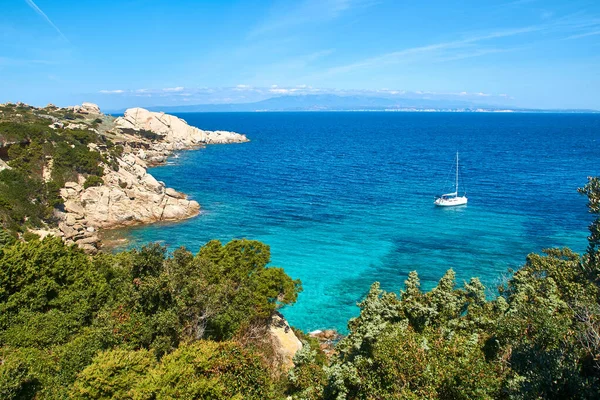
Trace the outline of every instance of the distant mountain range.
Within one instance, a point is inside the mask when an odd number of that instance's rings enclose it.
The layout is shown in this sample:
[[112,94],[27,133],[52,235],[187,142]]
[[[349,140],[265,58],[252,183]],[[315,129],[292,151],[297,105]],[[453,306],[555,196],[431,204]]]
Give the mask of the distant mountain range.
[[271,111],[455,111],[470,112],[481,111],[498,112],[503,111],[528,112],[599,112],[595,110],[541,110],[517,108],[503,105],[485,104],[484,102],[466,101],[455,99],[443,99],[396,97],[379,97],[355,95],[351,96],[341,96],[333,94],[308,94],[306,95],[286,95],[249,103],[209,104],[166,106],[152,106],[146,108],[152,111],[161,111],[169,113],[188,112],[248,112]]

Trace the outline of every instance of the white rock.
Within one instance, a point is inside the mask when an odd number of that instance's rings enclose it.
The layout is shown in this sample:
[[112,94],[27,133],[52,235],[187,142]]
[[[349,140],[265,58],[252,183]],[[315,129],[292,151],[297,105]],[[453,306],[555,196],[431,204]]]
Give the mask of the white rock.
[[124,116],[117,118],[115,122],[118,127],[122,128],[138,130],[148,130],[163,136],[162,141],[172,145],[172,148],[184,148],[204,143],[237,143],[249,141],[245,135],[224,131],[205,131],[187,124],[185,120],[168,114],[148,111],[142,108],[133,108],[125,111]]
[[70,200],[65,202],[65,211],[80,214],[85,214],[85,211],[83,207],[80,202]]
[[165,188],[165,194],[168,196],[178,199],[185,199],[186,197],[186,195],[175,190],[171,188],[167,188],[166,190]]
[[102,114],[98,105],[88,102],[83,102],[81,106],[81,111],[84,111],[90,114],[96,114],[100,115]]
[[280,313],[276,312],[272,317],[269,326],[269,333],[275,352],[279,357],[285,369],[293,368],[293,358],[296,352],[302,348],[302,343],[296,336],[287,322]]

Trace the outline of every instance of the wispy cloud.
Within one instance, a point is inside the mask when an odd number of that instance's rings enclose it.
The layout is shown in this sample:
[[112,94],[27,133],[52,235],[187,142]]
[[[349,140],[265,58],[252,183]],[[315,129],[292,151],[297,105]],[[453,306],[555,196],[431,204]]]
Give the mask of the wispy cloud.
[[380,1],[374,0],[306,0],[296,2],[284,2],[274,8],[264,20],[248,33],[248,37],[252,38],[276,31],[316,22],[325,22],[337,18],[352,9],[371,7]]
[[576,32],[585,29],[594,29],[591,31],[572,35],[567,38],[572,39],[600,34],[600,19],[579,14],[571,14],[544,23],[517,28],[504,29],[480,33],[472,33],[455,40],[408,48],[402,50],[386,53],[356,61],[348,64],[331,67],[323,73],[320,77],[346,73],[356,70],[381,67],[387,65],[424,61],[439,62],[469,58],[524,49],[526,45],[515,47],[491,46],[487,43],[500,39],[530,34],[545,34],[567,32]]
[[69,41],[66,37],[61,31],[44,12],[35,4],[33,0],[25,0],[25,1],[34,11],[45,19],[59,34],[65,41],[69,42]]
[[0,65],[22,66],[29,65],[54,65],[58,63],[50,60],[38,59],[26,59],[16,58],[0,57]]
[[166,88],[162,89],[162,91],[167,92],[182,92],[184,89],[185,88],[180,86],[178,87]]
[[131,94],[142,95],[165,94],[176,94],[181,95],[185,90],[185,88],[181,86],[177,87],[173,87],[158,89],[151,89],[145,88],[129,90],[118,89],[114,90],[100,90],[99,93],[106,94],[124,94],[128,95]]
[[[474,48],[473,45],[487,40],[503,38],[538,31],[544,28],[537,26],[531,26],[523,28],[500,30],[484,34],[475,35],[457,40],[409,48],[398,51],[386,53],[378,56],[367,58],[357,62],[340,66],[330,68],[327,72],[329,75],[348,72],[358,69],[369,67],[386,65],[412,61],[425,55],[430,55],[434,54],[442,60],[448,60],[481,56],[487,54],[495,53],[505,51],[505,49],[486,49]],[[455,53],[449,54],[443,53],[450,50],[463,51],[466,49],[471,51],[468,53]]]
[[600,30],[595,30],[593,31],[587,32],[579,34],[569,36],[565,39],[575,39],[592,36],[600,35]]

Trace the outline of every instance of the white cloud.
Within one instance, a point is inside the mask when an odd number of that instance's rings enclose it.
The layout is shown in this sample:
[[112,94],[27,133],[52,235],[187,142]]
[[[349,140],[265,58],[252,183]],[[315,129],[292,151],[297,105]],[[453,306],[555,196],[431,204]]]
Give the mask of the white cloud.
[[445,99],[478,100],[495,101],[508,100],[513,98],[505,94],[498,95],[482,91],[476,92],[459,91],[455,92],[438,92],[426,90],[416,91],[409,91],[391,88],[375,89],[352,89],[318,88],[303,84],[292,86],[273,85],[265,87],[245,85],[241,90],[238,86],[209,88],[205,87],[187,88],[181,91],[165,91],[165,89],[130,89],[102,90],[98,92],[108,95],[136,98],[159,98],[174,104],[184,101],[190,104],[210,104],[255,102],[275,96],[282,96],[305,95],[321,93],[343,96],[360,96],[383,97],[397,99],[413,98],[432,99]]
[[120,94],[125,93],[125,91],[120,89],[116,89],[118,90],[100,90],[99,93],[108,94]]
[[294,92],[294,89],[289,89],[273,87],[269,90],[270,93],[281,94],[288,94]]
[[163,88],[162,91],[165,92],[180,92],[184,90],[186,88],[182,87],[175,87],[171,88]]
[[25,1],[34,11],[45,19],[51,27],[53,27],[65,41],[70,42],[60,30],[50,19],[33,1],[34,0],[25,0]]

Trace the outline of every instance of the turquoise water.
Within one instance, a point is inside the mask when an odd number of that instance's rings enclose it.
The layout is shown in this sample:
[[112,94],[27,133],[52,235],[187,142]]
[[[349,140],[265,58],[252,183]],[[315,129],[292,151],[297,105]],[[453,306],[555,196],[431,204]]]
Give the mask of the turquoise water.
[[[283,311],[292,324],[307,331],[332,327],[344,331],[348,319],[357,314],[356,302],[365,294],[373,281],[380,281],[384,289],[398,291],[411,270],[417,270],[425,288],[431,288],[448,268],[454,268],[460,283],[475,275],[493,289],[508,269],[522,266],[527,254],[552,246],[566,246],[584,252],[590,216],[586,213],[585,200],[575,189],[585,184],[587,176],[600,174],[600,115],[564,114],[359,113],[200,113],[179,115],[193,125],[206,129],[224,129],[246,133],[252,142],[246,144],[209,146],[201,150],[181,152],[165,166],[154,168],[150,172],[169,186],[185,192],[202,204],[200,216],[177,224],[157,224],[123,231],[133,247],[153,240],[174,248],[183,244],[195,253],[203,243],[214,238],[224,241],[241,237],[263,241],[271,246],[273,265],[283,267],[290,276],[302,279],[304,290],[296,304]],[[457,149],[461,155],[461,178],[470,201],[467,207],[444,209],[433,207],[434,194],[450,190],[453,181],[452,168]]]

